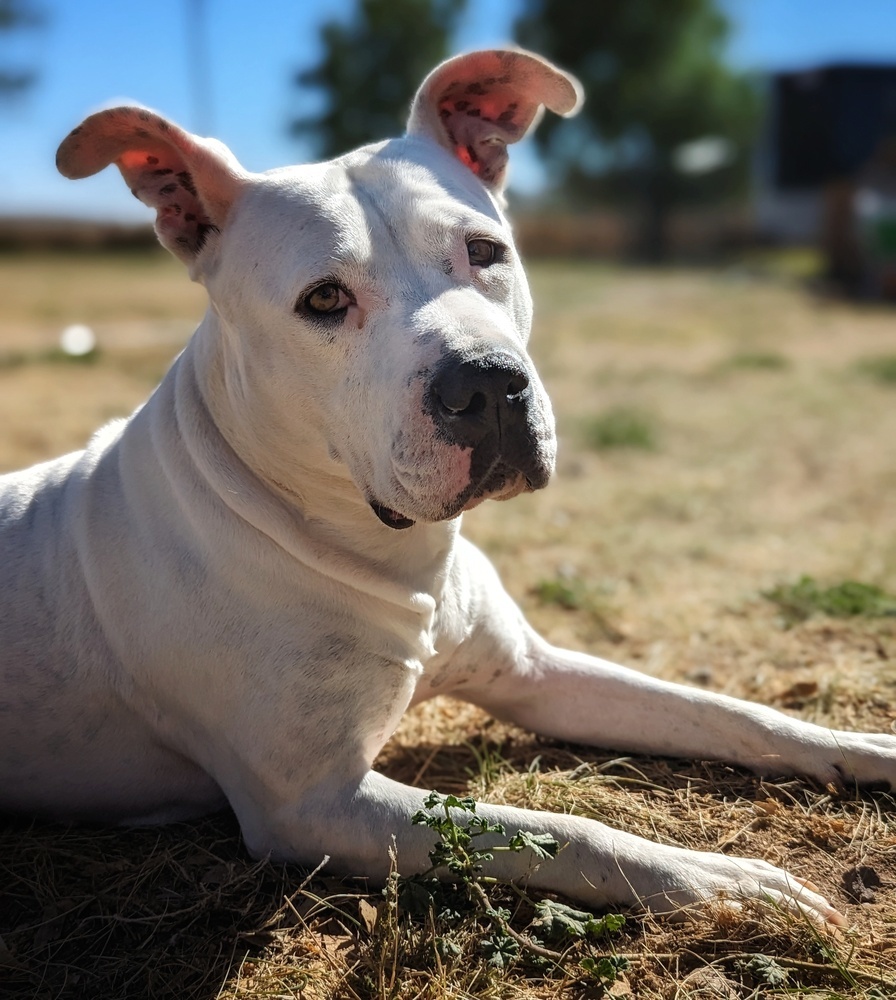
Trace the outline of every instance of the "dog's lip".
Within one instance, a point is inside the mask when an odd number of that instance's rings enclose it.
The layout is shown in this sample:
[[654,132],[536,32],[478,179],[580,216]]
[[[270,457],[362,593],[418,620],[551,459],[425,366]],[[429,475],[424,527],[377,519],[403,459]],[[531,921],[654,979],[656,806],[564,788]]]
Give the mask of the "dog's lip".
[[397,511],[389,508],[374,501],[369,501],[369,505],[381,522],[388,527],[398,530],[402,530],[413,526],[416,522]]
[[[469,485],[452,506],[438,517],[438,521],[452,520],[462,513],[473,509],[488,499],[508,500],[524,492],[530,492],[537,488],[530,480],[521,473],[502,482],[498,488],[489,488],[489,482],[498,464],[497,460],[477,482]],[[417,522],[396,510],[388,507],[372,499],[368,499],[368,504],[379,520],[388,527],[397,530],[401,530],[414,526]]]

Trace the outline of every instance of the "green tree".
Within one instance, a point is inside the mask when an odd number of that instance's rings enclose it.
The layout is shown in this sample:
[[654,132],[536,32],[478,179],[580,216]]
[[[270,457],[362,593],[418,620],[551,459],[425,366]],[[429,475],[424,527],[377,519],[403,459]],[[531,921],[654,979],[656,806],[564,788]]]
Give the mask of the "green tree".
[[[39,27],[43,22],[43,17],[40,11],[30,4],[29,0],[0,0],[0,37],[24,29]],[[36,80],[36,72],[32,69],[9,64],[5,56],[0,56],[0,99],[8,99],[28,89]]]
[[295,119],[290,128],[295,135],[311,134],[322,157],[336,156],[356,146],[402,133],[415,90],[429,70],[448,56],[451,38],[466,0],[358,0],[351,21],[328,20],[321,29],[322,57],[317,65],[296,75],[295,82],[301,88],[312,88],[322,93],[324,104],[320,112]]
[[726,66],[723,49],[731,26],[712,0],[602,0],[588,5],[577,0],[526,0],[515,29],[520,43],[539,52],[580,77],[587,96],[581,116],[559,126],[557,119],[548,118],[535,136],[555,180],[574,198],[585,200],[611,196],[639,206],[641,220],[640,253],[656,260],[666,255],[666,224],[670,210],[681,203],[721,199],[743,191],[748,177],[751,149],[758,122],[759,100],[751,80]]

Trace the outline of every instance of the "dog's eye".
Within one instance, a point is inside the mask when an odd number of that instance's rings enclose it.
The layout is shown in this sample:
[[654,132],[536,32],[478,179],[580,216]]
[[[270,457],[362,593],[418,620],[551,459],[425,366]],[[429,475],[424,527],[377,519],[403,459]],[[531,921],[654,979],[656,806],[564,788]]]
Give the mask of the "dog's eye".
[[486,239],[471,239],[467,244],[469,262],[472,266],[486,267],[501,261],[503,248],[498,244]]
[[333,316],[345,311],[353,303],[353,299],[344,288],[334,282],[327,282],[317,286],[301,299],[298,304],[299,308],[311,315],[318,316]]

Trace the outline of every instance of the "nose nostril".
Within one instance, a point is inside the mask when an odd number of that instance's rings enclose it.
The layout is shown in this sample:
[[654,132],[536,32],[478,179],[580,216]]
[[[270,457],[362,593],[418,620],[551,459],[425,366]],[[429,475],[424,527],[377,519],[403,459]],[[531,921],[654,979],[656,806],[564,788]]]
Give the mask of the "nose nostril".
[[443,410],[451,416],[473,416],[481,413],[486,409],[487,403],[485,395],[481,392],[475,391],[468,398],[462,399],[456,397],[448,400],[440,396],[439,401]]
[[518,396],[524,392],[529,386],[529,379],[521,373],[512,375],[508,382],[506,394],[508,398],[513,398]]
[[428,390],[429,406],[434,417],[451,425],[453,434],[461,433],[458,428],[465,424],[464,434],[485,434],[491,424],[500,419],[502,413],[511,411],[515,414],[525,407],[530,387],[530,379],[523,365],[511,357],[497,353],[469,360],[447,359],[437,370]]

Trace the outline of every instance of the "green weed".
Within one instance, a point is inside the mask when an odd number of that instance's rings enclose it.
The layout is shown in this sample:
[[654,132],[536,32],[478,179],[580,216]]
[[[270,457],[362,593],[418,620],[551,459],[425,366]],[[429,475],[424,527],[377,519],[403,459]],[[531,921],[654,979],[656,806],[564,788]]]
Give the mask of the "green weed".
[[587,614],[592,620],[611,641],[618,642],[623,638],[622,634],[612,621],[613,612],[608,603],[605,592],[576,576],[559,575],[551,579],[542,579],[536,583],[531,592],[543,606],[555,606],[567,611],[582,612]]
[[777,605],[786,623],[793,624],[803,621],[817,614],[840,618],[857,617],[880,617],[896,615],[896,598],[875,585],[849,580],[827,587],[820,586],[812,577],[804,575],[794,583],[778,585],[770,590],[762,592],[762,596]]
[[70,354],[56,347],[35,351],[12,351],[0,353],[0,370],[9,370],[37,364],[60,364],[89,365],[97,361],[100,356],[100,350],[95,348],[83,354]]
[[624,406],[611,408],[589,419],[585,424],[583,429],[586,442],[589,446],[597,450],[618,449],[631,449],[652,450],[656,448],[655,420],[648,414],[635,408]]
[[887,384],[896,384],[896,354],[886,354],[882,355],[870,356],[860,360],[855,367],[858,372],[880,383]]
[[[504,972],[521,959],[536,966],[565,966],[573,958],[579,958],[578,969],[602,987],[613,983],[628,965],[626,958],[596,953],[590,943],[622,929],[626,918],[613,913],[598,917],[550,899],[534,901],[515,883],[508,884],[525,909],[534,915],[523,933],[510,926],[514,913],[494,897],[497,890],[508,885],[488,873],[488,865],[498,853],[529,851],[537,864],[552,862],[561,846],[551,834],[518,831],[509,837],[503,826],[477,815],[474,799],[431,792],[411,823],[430,828],[438,838],[429,856],[432,866],[422,874],[406,877],[394,872],[383,894],[396,902],[398,912],[427,923],[441,957],[458,957],[463,951],[462,942],[473,936],[479,956],[490,970]],[[589,952],[579,959],[581,949],[571,949],[578,943]]]
[[534,586],[533,592],[541,604],[557,606],[565,610],[582,610],[588,608],[592,602],[592,596],[587,584],[582,580],[576,577],[557,577],[553,579],[543,579]]
[[730,357],[723,367],[734,369],[763,370],[783,370],[790,367],[790,360],[785,356],[776,352],[747,351],[737,353]]

